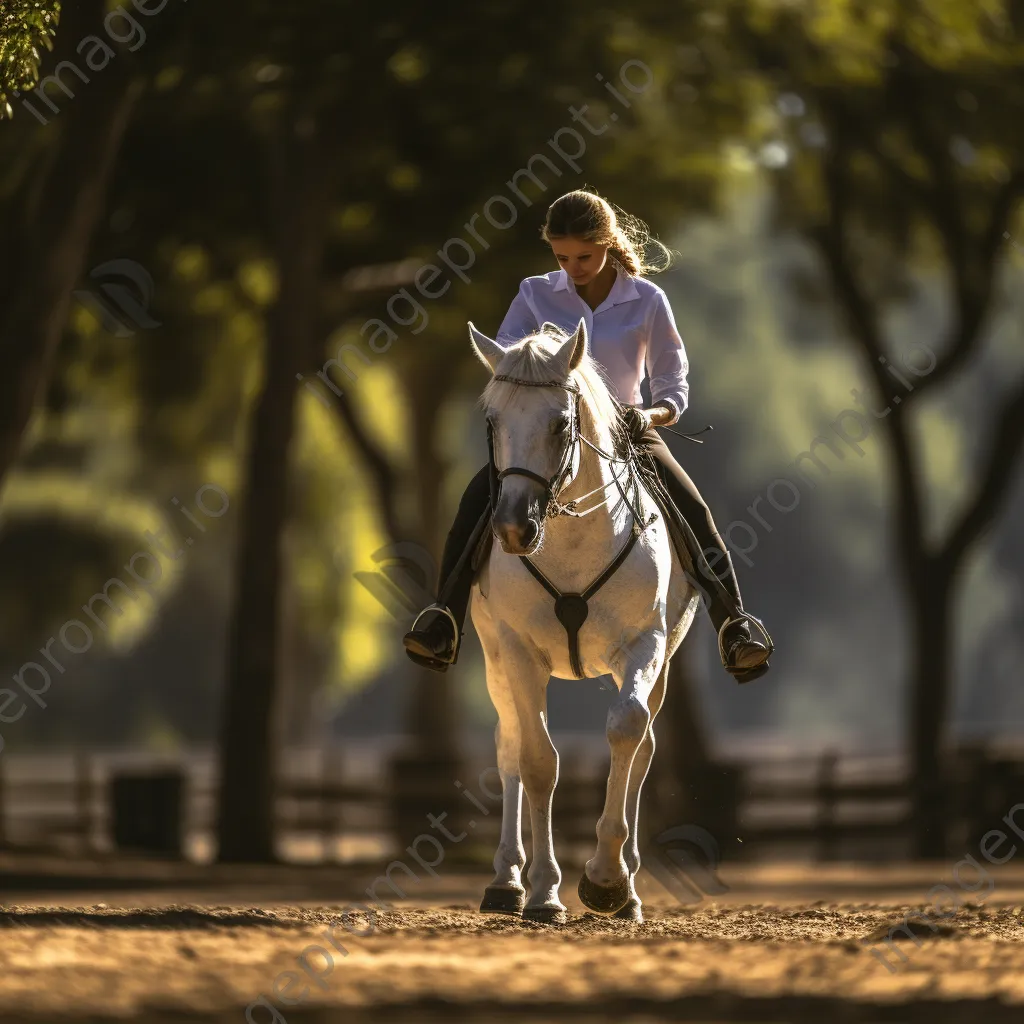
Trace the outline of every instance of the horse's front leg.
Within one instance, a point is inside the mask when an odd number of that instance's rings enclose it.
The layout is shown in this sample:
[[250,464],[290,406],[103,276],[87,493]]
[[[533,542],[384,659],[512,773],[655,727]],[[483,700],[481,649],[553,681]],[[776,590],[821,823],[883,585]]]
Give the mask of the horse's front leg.
[[[505,815],[502,831],[502,843],[494,866],[500,869],[493,886],[508,886],[516,878],[524,860],[519,835],[519,780],[528,798],[531,831],[534,836],[534,853],[529,864],[529,897],[522,914],[533,921],[562,922],[566,919],[565,907],[557,896],[562,874],[555,859],[555,847],[551,824],[551,803],[558,777],[558,756],[548,733],[547,712],[548,668],[537,655],[536,648],[527,647],[518,633],[506,624],[500,624],[494,656],[487,655],[487,686],[499,716],[499,766],[505,791]],[[501,869],[512,870],[504,851],[511,853],[513,840],[517,843],[515,876],[502,876]],[[484,901],[496,894],[496,889],[488,888]],[[511,739],[515,736],[515,757],[513,761]],[[498,898],[507,898],[506,894],[497,893]]]
[[486,643],[484,647],[487,686],[499,719],[495,732],[497,763],[503,794],[501,835],[493,863],[495,875],[485,892],[480,908],[482,912],[509,914],[517,916],[522,913],[527,898],[521,876],[526,860],[522,839],[522,785],[519,764],[521,742],[517,709],[506,675],[502,670],[500,656],[496,648],[489,655]]
[[594,855],[587,863],[579,884],[579,899],[590,909],[600,913],[613,914],[627,905],[632,895],[632,873],[624,855],[631,824],[635,831],[636,823],[628,820],[627,801],[631,789],[638,802],[640,785],[631,786],[631,771],[642,746],[647,743],[650,748],[644,751],[643,765],[637,764],[637,783],[641,783],[653,753],[653,737],[649,730],[652,718],[648,701],[662,670],[665,658],[665,639],[659,631],[652,631],[641,636],[621,658],[621,672],[613,665],[613,673],[620,692],[608,711],[607,734],[611,756],[604,808],[597,824],[597,847]]
[[548,732],[546,721],[546,697],[549,668],[509,629],[502,637],[502,655],[516,710],[519,740],[519,772],[529,803],[533,849],[528,877],[530,890],[523,916],[536,921],[563,922],[567,917],[566,909],[559,899],[561,873],[555,857],[551,814],[553,796],[558,774],[558,757]]

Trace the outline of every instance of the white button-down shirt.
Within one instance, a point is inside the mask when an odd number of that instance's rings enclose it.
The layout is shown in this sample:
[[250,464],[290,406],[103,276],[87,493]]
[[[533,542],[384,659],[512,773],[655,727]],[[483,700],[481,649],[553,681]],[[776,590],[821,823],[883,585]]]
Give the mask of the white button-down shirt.
[[538,331],[544,322],[551,322],[572,333],[582,316],[587,323],[590,354],[604,369],[618,399],[625,404],[642,404],[640,385],[645,373],[649,376],[653,403],[667,402],[675,412],[672,423],[686,410],[688,399],[688,361],[666,294],[661,288],[642,277],[632,277],[617,267],[617,277],[607,298],[594,310],[580,297],[564,269],[524,279],[495,339],[506,346]]

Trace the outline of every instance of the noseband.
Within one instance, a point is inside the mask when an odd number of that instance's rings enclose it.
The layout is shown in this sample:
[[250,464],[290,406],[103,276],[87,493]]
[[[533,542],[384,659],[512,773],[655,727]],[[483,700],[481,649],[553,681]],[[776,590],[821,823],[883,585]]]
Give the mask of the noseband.
[[[563,452],[556,471],[549,479],[529,469],[515,466],[496,471],[494,460],[492,427],[488,421],[487,428],[489,456],[492,473],[492,491],[496,491],[497,487],[506,476],[520,475],[539,483],[544,489],[544,496],[542,518],[557,514],[557,494],[561,491],[572,468],[573,452],[580,440],[579,424],[580,418],[580,388],[570,381],[529,381],[500,374],[493,376],[496,380],[523,386],[560,388],[574,395],[572,420],[569,439]],[[496,498],[496,494],[492,493],[492,499]]]

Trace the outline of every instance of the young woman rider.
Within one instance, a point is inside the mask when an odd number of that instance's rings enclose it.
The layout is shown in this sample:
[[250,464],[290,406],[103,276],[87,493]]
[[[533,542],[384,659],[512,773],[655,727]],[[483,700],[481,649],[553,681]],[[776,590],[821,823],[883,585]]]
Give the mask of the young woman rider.
[[[665,293],[643,276],[654,269],[642,260],[647,231],[641,220],[616,212],[603,198],[586,191],[574,191],[560,197],[549,207],[542,233],[561,269],[524,279],[495,340],[510,344],[538,331],[546,321],[573,333],[582,315],[588,324],[591,356],[601,364],[620,402],[635,407],[629,413],[630,432],[655,456],[668,491],[738,610],[743,605],[731,558],[697,489],[654,428],[674,424],[688,406],[687,357]],[[446,601],[423,611],[403,640],[412,660],[442,672],[457,658],[474,574],[469,557],[462,558],[490,504],[490,467],[485,467],[469,482],[443,552],[438,591],[446,590]],[[725,668],[740,682],[752,681],[768,670],[769,649],[751,636],[747,622],[734,619],[716,587],[708,585],[709,615],[720,636]],[[653,403],[643,409],[640,385],[646,365]]]

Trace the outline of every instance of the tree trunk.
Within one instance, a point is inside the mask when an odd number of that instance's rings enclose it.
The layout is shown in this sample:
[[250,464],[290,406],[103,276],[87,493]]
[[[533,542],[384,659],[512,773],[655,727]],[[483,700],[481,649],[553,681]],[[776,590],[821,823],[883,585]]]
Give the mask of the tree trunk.
[[[411,685],[406,712],[406,747],[396,755],[391,765],[393,793],[392,815],[395,838],[401,848],[422,829],[425,817],[441,807],[449,814],[449,828],[464,831],[462,824],[468,815],[464,801],[456,804],[454,783],[464,777],[459,748],[459,706],[452,670],[441,674],[409,664],[407,669]],[[438,450],[437,427],[449,387],[447,367],[433,359],[427,359],[411,369],[404,388],[411,406],[413,452],[418,493],[416,542],[440,559],[441,543],[445,532],[440,521],[443,485],[448,466]]]
[[[414,453],[418,487],[418,543],[434,554],[439,565],[443,540],[447,532],[447,523],[442,527],[440,518],[444,479],[449,466],[438,454],[437,426],[445,395],[443,378],[432,364],[420,368],[414,387],[410,388]],[[442,674],[412,667],[413,688],[407,712],[407,733],[417,754],[448,763],[457,760],[459,716],[458,702],[451,673]]]
[[927,563],[907,583],[912,602],[912,664],[907,715],[911,764],[911,828],[913,857],[924,859],[946,858],[948,842],[947,727],[952,681],[951,658],[955,644],[952,634],[951,587],[949,578],[936,567]]
[[[283,138],[274,180],[272,198],[280,292],[267,324],[265,377],[253,420],[237,552],[234,613],[230,630],[220,752],[220,799],[217,825],[220,862],[269,862],[275,859],[274,813],[278,732],[276,716],[280,651],[282,544],[287,512],[288,457],[295,421],[297,374],[307,369],[313,356],[322,244],[320,195],[310,182],[314,159],[303,140]],[[286,165],[292,159],[300,162],[298,167]]]
[[[17,226],[8,225],[7,252],[0,262],[7,270],[0,284],[0,364],[5,368],[0,380],[0,482],[18,455],[22,436],[45,385],[65,325],[71,293],[81,274],[93,232],[103,211],[105,194],[133,105],[140,91],[123,59],[96,77],[58,116],[60,123],[44,130],[61,133],[47,169],[23,188]],[[61,26],[65,48],[69,35],[76,42],[82,34],[74,34],[78,22],[73,18]],[[94,12],[96,25],[102,20],[103,4],[90,4],[81,16]],[[18,116],[29,116],[23,109]]]

